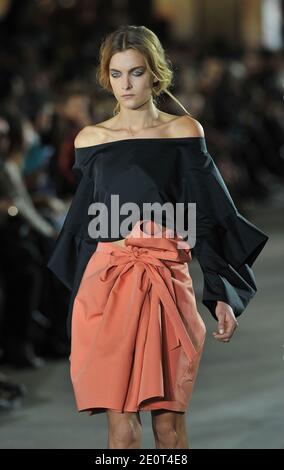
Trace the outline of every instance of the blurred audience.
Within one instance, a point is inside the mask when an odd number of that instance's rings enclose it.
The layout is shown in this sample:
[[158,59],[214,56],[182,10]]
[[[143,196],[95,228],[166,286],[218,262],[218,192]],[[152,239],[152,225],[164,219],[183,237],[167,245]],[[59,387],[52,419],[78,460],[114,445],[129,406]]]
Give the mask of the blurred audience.
[[[66,306],[62,301],[61,287],[46,269],[46,261],[58,234],[58,228],[53,223],[43,216],[34,203],[32,197],[28,191],[22,173],[24,157],[30,145],[24,120],[20,113],[13,110],[0,111],[0,209],[0,244],[1,270],[4,287],[3,311],[0,332],[0,342],[2,350],[2,362],[8,362],[19,367],[41,367],[45,363],[36,353],[37,339],[35,326],[41,326],[50,337],[41,338],[45,342],[39,346],[54,346],[56,341],[66,341],[63,334],[65,318],[64,313]],[[46,205],[50,211],[58,212],[58,208],[48,202],[48,196],[45,196]],[[60,209],[66,211],[65,205],[61,203]],[[58,306],[54,305],[53,296],[57,299]],[[67,355],[68,350],[67,345],[63,354]],[[48,348],[42,348],[42,352],[47,352]],[[40,199],[36,196],[37,204]],[[59,311],[60,306],[64,309]]]

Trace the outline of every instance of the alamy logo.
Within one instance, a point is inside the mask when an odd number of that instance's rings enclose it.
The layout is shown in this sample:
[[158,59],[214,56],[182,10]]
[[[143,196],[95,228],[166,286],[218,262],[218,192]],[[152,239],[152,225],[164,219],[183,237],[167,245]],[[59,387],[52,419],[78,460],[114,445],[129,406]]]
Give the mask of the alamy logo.
[[[111,197],[111,206],[107,205],[101,202],[97,202],[90,204],[88,211],[88,215],[94,216],[88,226],[88,234],[92,239],[101,238],[115,238],[113,239],[126,238],[129,233],[129,227],[135,225],[138,220],[151,220],[161,228],[151,235],[158,238],[164,236],[172,238],[175,233],[180,236],[193,248],[196,242],[196,203],[190,203],[187,204],[179,203],[174,204],[170,202],[162,204],[157,202],[153,203],[142,203],[141,206],[135,203],[129,202],[119,205],[119,195],[113,194]],[[147,237],[149,234],[142,232],[141,237]]]

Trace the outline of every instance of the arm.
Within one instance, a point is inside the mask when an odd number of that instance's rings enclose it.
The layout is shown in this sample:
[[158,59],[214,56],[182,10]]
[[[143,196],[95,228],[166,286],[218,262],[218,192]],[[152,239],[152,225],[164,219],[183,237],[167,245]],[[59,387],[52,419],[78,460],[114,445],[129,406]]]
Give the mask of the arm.
[[[212,157],[208,152],[204,140],[199,148],[197,147],[190,151],[183,164],[184,192],[187,202],[196,203],[196,243],[192,250],[198,261],[202,270],[204,277],[203,295],[202,302],[207,307],[214,318],[218,321],[219,333],[213,332],[215,338],[221,341],[228,341],[238,324],[236,319],[245,309],[248,303],[257,291],[254,275],[251,266],[263,248],[268,239],[266,235],[239,213],[220,173]],[[204,137],[204,131],[200,130],[199,137]],[[197,124],[196,129],[197,135],[201,125]]]

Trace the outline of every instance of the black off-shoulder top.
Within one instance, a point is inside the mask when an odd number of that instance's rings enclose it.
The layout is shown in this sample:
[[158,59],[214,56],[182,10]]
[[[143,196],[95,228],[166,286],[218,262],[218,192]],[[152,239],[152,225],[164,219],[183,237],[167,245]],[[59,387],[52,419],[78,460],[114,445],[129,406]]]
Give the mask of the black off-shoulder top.
[[[73,167],[78,183],[77,189],[62,228],[47,266],[71,292],[67,324],[68,335],[71,335],[71,320],[73,304],[85,268],[99,241],[114,241],[123,237],[119,235],[115,237],[110,235],[94,237],[89,235],[88,226],[92,218],[88,213],[89,205],[95,202],[103,202],[108,208],[111,215],[111,195],[115,194],[119,195],[120,206],[126,202],[134,202],[141,208],[143,203],[184,203],[185,227],[187,218],[187,203],[196,203],[196,242],[191,251],[200,264],[204,277],[203,294],[202,301],[216,320],[215,307],[218,300],[228,303],[232,308],[236,317],[242,313],[257,290],[254,274],[251,267],[268,240],[268,236],[239,213],[220,173],[207,148],[205,137],[177,137],[175,138],[132,138],[83,147],[75,149],[75,163]],[[120,222],[126,217],[120,214]],[[161,223],[166,224],[161,214]]]

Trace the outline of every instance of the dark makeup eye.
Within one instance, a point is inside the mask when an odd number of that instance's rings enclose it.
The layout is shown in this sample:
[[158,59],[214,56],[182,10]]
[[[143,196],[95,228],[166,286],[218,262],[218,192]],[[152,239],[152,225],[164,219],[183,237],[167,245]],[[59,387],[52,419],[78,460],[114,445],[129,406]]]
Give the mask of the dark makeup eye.
[[[134,77],[135,76],[138,76],[143,75],[144,71],[142,70],[137,70],[133,72]],[[111,76],[114,78],[118,77],[120,74],[121,73],[113,72],[112,71]]]

